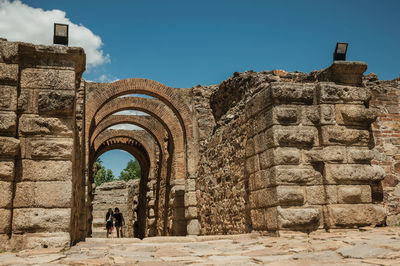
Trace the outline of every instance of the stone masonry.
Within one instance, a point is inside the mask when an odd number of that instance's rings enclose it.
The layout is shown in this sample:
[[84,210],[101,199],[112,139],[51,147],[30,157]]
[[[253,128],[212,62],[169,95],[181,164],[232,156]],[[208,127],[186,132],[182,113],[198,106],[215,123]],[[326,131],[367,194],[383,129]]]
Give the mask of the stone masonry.
[[[131,212],[130,223],[138,219],[138,237],[178,235],[242,234],[256,231],[266,234],[280,235],[287,231],[310,231],[400,224],[399,107],[399,79],[380,82],[375,74],[363,75],[368,66],[361,62],[336,61],[326,69],[309,73],[289,72],[281,70],[237,73],[217,86],[198,86],[188,89],[169,87],[151,80],[136,78],[107,83],[87,82],[80,78],[85,69],[84,49],[58,46],[44,46],[5,41],[0,39],[0,186],[3,192],[0,198],[0,217],[4,222],[0,227],[0,248],[5,249],[19,249],[36,247],[69,246],[97,234],[95,228],[101,218],[93,207],[104,201],[95,198],[105,191],[122,190],[116,187],[95,192],[93,165],[98,156],[112,149],[122,149],[132,154],[141,165],[142,177],[133,187],[120,193],[121,209]],[[109,127],[123,123],[137,125],[145,130],[113,130]],[[117,114],[129,110],[144,112],[148,115],[132,116]],[[137,218],[132,212],[136,205],[139,209]],[[128,230],[127,235],[132,236],[136,233]]]

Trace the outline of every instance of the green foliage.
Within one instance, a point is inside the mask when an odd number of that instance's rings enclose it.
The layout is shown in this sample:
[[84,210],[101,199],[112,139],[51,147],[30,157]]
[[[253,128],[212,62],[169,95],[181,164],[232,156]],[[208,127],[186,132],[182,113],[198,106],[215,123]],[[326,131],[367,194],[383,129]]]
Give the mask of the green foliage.
[[102,161],[99,159],[97,159],[94,165],[93,170],[95,174],[95,176],[94,180],[96,185],[98,186],[102,184],[103,183],[110,182],[114,180],[115,180],[114,174],[113,173],[111,169],[107,169],[107,171],[102,164]]
[[141,176],[141,169],[139,163],[135,160],[130,160],[127,164],[126,168],[120,173],[119,179],[122,180],[126,181],[134,179],[139,179]]

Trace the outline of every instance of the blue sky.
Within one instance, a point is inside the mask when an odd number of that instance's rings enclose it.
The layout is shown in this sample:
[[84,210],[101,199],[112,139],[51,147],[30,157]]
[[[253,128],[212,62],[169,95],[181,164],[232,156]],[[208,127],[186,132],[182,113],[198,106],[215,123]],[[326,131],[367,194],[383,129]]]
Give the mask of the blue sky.
[[[83,1],[26,0],[22,2],[32,7],[48,10],[57,9],[64,11],[72,23],[81,24],[100,37],[103,43],[102,49],[105,54],[109,54],[110,61],[89,69],[84,75],[86,79],[95,81],[102,80],[107,81],[135,77],[142,77],[151,79],[173,87],[191,87],[198,84],[217,84],[229,77],[235,71],[253,70],[258,71],[277,69],[306,72],[327,67],[332,61],[332,53],[337,41],[349,42],[347,59],[353,61],[366,61],[369,66],[367,72],[376,72],[381,79],[393,79],[400,75],[400,0],[363,1],[349,0],[323,1],[319,0],[289,1],[233,0],[171,1],[130,1],[126,0],[112,1],[91,0]],[[112,153],[109,158],[121,158],[108,166],[118,175],[121,168],[125,167],[124,156]]]

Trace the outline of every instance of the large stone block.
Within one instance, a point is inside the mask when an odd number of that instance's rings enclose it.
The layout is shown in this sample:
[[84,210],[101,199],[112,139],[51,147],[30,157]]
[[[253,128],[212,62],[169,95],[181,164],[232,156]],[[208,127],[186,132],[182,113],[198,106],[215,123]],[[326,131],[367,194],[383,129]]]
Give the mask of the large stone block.
[[253,229],[258,230],[265,230],[267,226],[266,221],[265,223],[264,210],[262,209],[252,209],[250,212],[251,219],[252,223]]
[[20,140],[10,137],[1,137],[0,135],[0,157],[12,157],[17,155],[19,150],[20,144]]
[[4,209],[0,208],[0,220],[2,221],[0,224],[0,234],[5,234],[9,233],[11,224],[11,210],[9,209]]
[[367,146],[370,139],[370,135],[368,130],[353,129],[342,126],[322,126],[322,144],[327,145],[342,145]]
[[350,184],[369,183],[373,183],[381,180],[384,178],[385,174],[384,170],[380,167],[375,165],[371,166],[370,165],[352,164],[343,165],[339,164],[325,164],[326,176],[326,182],[329,184]]
[[271,84],[271,94],[273,99],[275,103],[291,103],[289,104],[298,103],[304,103],[309,104],[313,103],[314,96],[315,86],[314,84],[310,84],[288,83],[280,83],[276,82],[276,83]]
[[14,234],[11,240],[12,244],[12,248],[15,250],[37,249],[44,248],[69,248],[71,241],[69,232],[56,232],[48,233],[50,232],[36,233],[26,233],[21,234]]
[[12,195],[12,182],[10,182],[0,181],[0,192],[1,190],[0,199],[0,208],[9,208],[11,207]]
[[57,232],[61,231],[68,232],[70,227],[71,212],[71,208],[60,209],[62,208],[54,209],[30,208],[14,208],[13,223],[13,233],[21,233],[44,232]]
[[37,97],[38,99],[38,92],[37,90],[27,89],[21,89],[20,95],[18,97],[18,110],[22,113],[28,113],[37,114],[38,112],[37,101],[38,103]]
[[276,206],[278,202],[277,200],[277,196],[276,189],[274,188],[266,188],[264,189],[258,190],[251,193],[250,196],[249,200],[250,206],[254,207],[255,208],[263,208],[267,207]]
[[291,185],[295,184],[300,185],[317,185],[322,184],[322,176],[320,172],[316,170],[311,166],[275,166],[269,169],[272,170],[268,173],[270,174],[269,179],[271,180],[271,184],[278,185]]
[[275,184],[274,182],[276,182],[272,179],[269,168],[268,170],[262,170],[258,171],[253,174],[250,175],[250,180],[249,180],[251,184],[251,190],[258,190],[264,188],[269,187]]
[[0,42],[0,61],[8,63],[16,63],[17,61],[19,49],[18,48],[19,44],[15,42],[1,41]]
[[284,124],[282,125],[291,124],[297,124],[298,122],[298,117],[300,114],[301,110],[299,106],[287,105],[288,106],[282,105],[281,106],[277,106],[272,109],[273,113],[273,124]]
[[14,207],[18,208],[21,207],[30,207],[59,208],[65,208],[70,206],[71,199],[72,195],[72,184],[68,181],[63,182],[23,182],[17,183],[16,188],[14,203]]
[[318,133],[317,129],[313,127],[303,126],[280,126],[276,125],[268,129],[265,133],[265,138],[264,136],[266,148],[279,147],[286,146],[303,147],[318,146],[319,144],[318,137]]
[[38,98],[38,108],[39,114],[63,115],[72,115],[74,106],[75,96],[74,91],[44,91],[39,93]]
[[29,68],[25,68],[21,72],[20,84],[21,88],[42,89],[60,89],[75,90],[75,70],[53,69]]
[[277,198],[280,206],[290,206],[303,205],[305,198],[305,191],[303,187],[291,186],[279,186],[276,188],[277,194]]
[[67,161],[37,160],[39,161],[33,160],[22,160],[22,172],[21,181],[65,181],[72,180],[72,161]]
[[359,125],[369,127],[371,123],[372,123],[376,120],[378,112],[376,108],[367,108],[363,105],[336,105],[336,120],[338,124],[349,125]]
[[371,96],[369,88],[338,85],[332,83],[328,83],[322,82],[317,84],[317,93],[319,97],[319,103],[355,103],[359,104],[361,103],[368,102]]
[[313,230],[317,229],[319,227],[320,223],[321,216],[320,209],[316,208],[285,208],[277,207],[278,217],[278,222],[279,228],[286,228],[302,230],[306,231]]
[[371,192],[371,187],[368,185],[357,185],[345,186],[341,185],[337,187],[338,191],[338,203],[369,203],[372,201]]
[[0,112],[0,132],[3,133],[8,133],[14,135],[16,134],[16,123],[17,117],[15,112]]
[[16,111],[17,107],[17,88],[14,86],[12,86],[0,85],[0,110],[5,110]]
[[308,163],[325,162],[341,162],[345,161],[346,157],[346,148],[342,146],[330,146],[321,148],[319,147],[314,149],[306,150],[303,151],[304,157],[304,161]]
[[384,208],[380,206],[371,204],[340,204],[336,205],[327,205],[329,217],[328,215],[329,224],[331,228],[344,227],[364,226],[371,225],[381,225],[384,223],[386,215]]
[[65,139],[57,138],[51,139],[30,139],[27,141],[26,154],[26,158],[45,159],[49,158],[50,159],[71,159],[72,155],[73,147],[73,139]]
[[373,151],[366,147],[350,147],[348,148],[347,149],[347,162],[350,163],[356,163],[365,162],[369,163],[374,157],[374,155]]
[[272,104],[271,91],[270,87],[268,87],[263,89],[247,102],[245,107],[246,117],[248,119],[253,116],[257,114]]
[[300,161],[300,156],[301,154],[299,149],[295,148],[274,148],[268,150],[264,152],[259,155],[260,159],[260,165],[261,169],[266,169],[272,166],[277,165],[298,165]]
[[14,179],[14,161],[0,161],[0,181],[13,181]]
[[197,219],[193,219],[189,221],[187,225],[187,234],[190,235],[199,235],[200,233],[201,226],[198,220]]
[[22,115],[19,121],[19,134],[24,135],[55,135],[68,136],[72,136],[73,130],[72,119],[60,118],[54,118],[42,117],[35,115]]
[[16,64],[10,64],[0,63],[0,83],[3,84],[7,84],[14,85],[17,83],[18,77],[18,65]]
[[184,202],[185,206],[197,206],[197,201],[196,192],[186,192],[185,195]]
[[365,62],[343,61],[334,61],[332,65],[328,68],[320,72],[317,77],[319,81],[331,81],[342,84],[356,85],[360,85],[362,81],[363,73],[367,70],[367,65]]
[[256,172],[260,170],[260,166],[258,154],[253,156],[246,159],[246,169],[247,173],[251,174]]
[[328,198],[325,186],[319,185],[317,186],[309,186],[305,187],[306,195],[306,203],[308,203],[310,205],[322,205],[326,203]]

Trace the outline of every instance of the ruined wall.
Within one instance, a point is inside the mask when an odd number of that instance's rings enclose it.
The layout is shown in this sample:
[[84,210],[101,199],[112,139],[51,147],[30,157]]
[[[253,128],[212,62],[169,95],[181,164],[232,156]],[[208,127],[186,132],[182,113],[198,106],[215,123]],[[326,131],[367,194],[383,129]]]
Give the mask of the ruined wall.
[[[370,124],[375,120],[377,113],[375,109],[369,108],[370,90],[361,84],[361,77],[366,68],[366,64],[349,62],[336,62],[329,69],[308,74],[279,71],[237,74],[220,85],[210,98],[210,106],[216,125],[203,146],[196,185],[198,206],[202,234],[243,233],[253,230],[274,232],[287,229],[307,231],[343,227],[385,224],[385,212],[379,205],[379,185],[385,174],[380,167],[372,165],[374,142]],[[204,111],[199,113],[199,117],[204,117]]]
[[387,225],[400,225],[400,165],[399,161],[400,157],[400,110],[399,106],[400,102],[400,78],[390,81],[379,81],[377,75],[371,74],[364,77],[364,82],[368,88],[372,90],[372,97],[370,107],[378,108],[378,117],[372,126],[373,134],[376,146],[375,145],[374,159],[372,163],[380,166],[385,170],[386,174],[385,178],[382,182],[382,186],[377,186],[377,196],[383,198],[383,204],[386,209],[388,215],[387,220]]
[[11,249],[31,248],[38,246],[68,245],[73,241],[80,238],[79,225],[72,223],[72,213],[81,206],[72,200],[73,194],[78,191],[72,189],[72,181],[79,178],[80,170],[75,166],[77,136],[75,120],[75,108],[76,90],[80,84],[80,79],[85,67],[85,56],[82,48],[40,46],[29,44],[0,41],[0,126],[1,185],[4,191],[1,196],[1,217],[3,222],[0,230],[2,248]]

